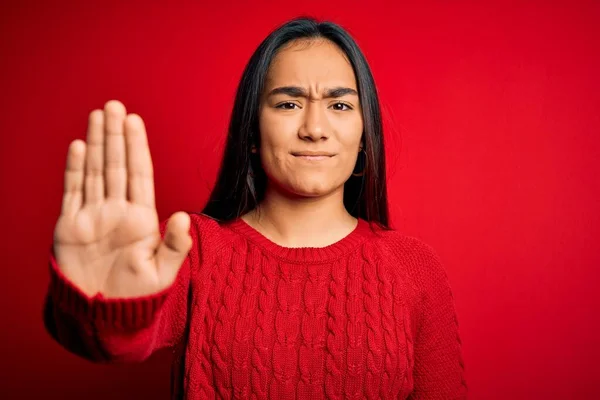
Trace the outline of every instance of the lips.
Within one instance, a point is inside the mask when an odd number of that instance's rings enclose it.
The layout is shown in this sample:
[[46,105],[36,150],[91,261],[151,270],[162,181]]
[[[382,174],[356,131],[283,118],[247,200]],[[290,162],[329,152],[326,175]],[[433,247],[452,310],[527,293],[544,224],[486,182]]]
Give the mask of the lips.
[[292,152],[292,155],[298,157],[319,157],[321,158],[332,157],[335,155],[334,153],[318,151],[303,151],[299,152]]
[[331,158],[335,155],[334,153],[318,151],[302,151],[300,152],[293,152],[292,155],[298,159],[306,161],[323,161],[327,160]]

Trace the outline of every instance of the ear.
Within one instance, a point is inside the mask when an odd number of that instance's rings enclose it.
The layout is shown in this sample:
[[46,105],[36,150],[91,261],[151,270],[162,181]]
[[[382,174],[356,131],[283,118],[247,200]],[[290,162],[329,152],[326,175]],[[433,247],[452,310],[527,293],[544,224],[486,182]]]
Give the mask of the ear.
[[256,154],[257,152],[257,147],[253,144],[251,147],[251,153]]

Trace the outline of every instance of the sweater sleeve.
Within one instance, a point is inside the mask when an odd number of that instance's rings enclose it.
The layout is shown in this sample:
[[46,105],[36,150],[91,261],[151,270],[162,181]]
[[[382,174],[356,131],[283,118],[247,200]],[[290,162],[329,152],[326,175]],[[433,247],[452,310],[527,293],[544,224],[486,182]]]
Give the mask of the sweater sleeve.
[[408,398],[412,400],[421,399],[465,399],[467,394],[457,317],[452,292],[446,272],[438,256],[432,248],[424,243],[420,243],[420,248],[415,257],[416,267],[415,276],[422,291],[420,316],[414,346],[414,391]]
[[[108,299],[99,294],[93,297],[89,297],[81,291],[60,272],[52,249],[49,256],[50,276],[50,284],[46,295],[43,314],[45,328],[56,342],[70,352],[93,362],[136,362],[145,360],[155,351],[164,347],[174,346],[182,337],[187,323],[187,309],[188,289],[190,285],[190,272],[198,267],[197,242],[198,236],[193,228],[190,232],[194,241],[193,247],[183,263],[173,284],[159,293],[142,297],[122,299]],[[165,234],[167,220],[160,222],[161,238]]]

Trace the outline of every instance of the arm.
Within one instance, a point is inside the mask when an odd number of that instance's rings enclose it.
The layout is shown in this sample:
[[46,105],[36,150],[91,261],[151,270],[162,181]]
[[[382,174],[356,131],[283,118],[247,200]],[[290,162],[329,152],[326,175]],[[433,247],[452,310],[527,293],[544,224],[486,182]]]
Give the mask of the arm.
[[446,273],[437,254],[427,244],[420,255],[420,267],[416,275],[422,290],[422,312],[415,342],[414,391],[408,398],[412,400],[421,399],[465,399],[467,395],[467,389],[464,377],[464,367],[461,350],[461,344],[453,296]]
[[[182,338],[187,322],[187,303],[190,280],[190,271],[194,270],[199,262],[198,246],[194,245],[181,267],[175,281],[171,286],[156,294],[139,298],[123,299],[106,299],[100,294],[90,298],[83,293],[62,275],[57,265],[52,250],[50,256],[50,283],[44,307],[44,323],[47,330],[54,340],[70,352],[94,362],[133,362],[146,360],[155,350],[174,345]],[[160,237],[164,238],[167,220],[160,223]],[[193,225],[190,233],[196,245],[198,236]]]

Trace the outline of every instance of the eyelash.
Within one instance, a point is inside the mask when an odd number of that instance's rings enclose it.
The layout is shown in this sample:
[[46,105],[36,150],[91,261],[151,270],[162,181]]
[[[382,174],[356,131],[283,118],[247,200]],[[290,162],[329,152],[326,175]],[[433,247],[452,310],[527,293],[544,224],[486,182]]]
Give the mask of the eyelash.
[[[295,103],[289,102],[285,102],[276,106],[276,108],[284,109],[286,110],[290,110],[290,108],[286,108],[282,106],[288,105],[292,105],[297,106],[297,104]],[[337,102],[333,104],[336,105],[341,105],[347,107],[347,109],[341,110],[335,110],[338,111],[348,111],[353,109],[351,106],[345,103],[339,102]]]

